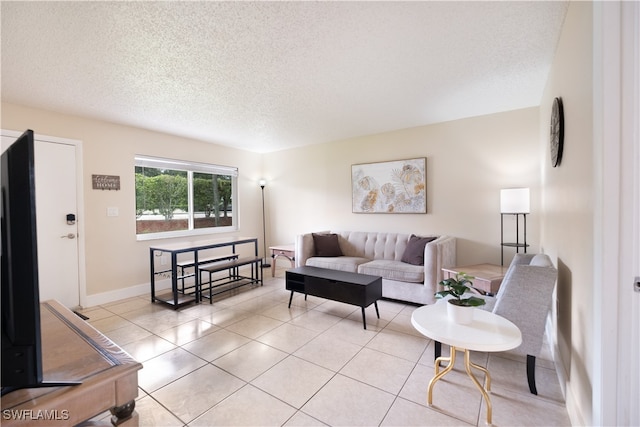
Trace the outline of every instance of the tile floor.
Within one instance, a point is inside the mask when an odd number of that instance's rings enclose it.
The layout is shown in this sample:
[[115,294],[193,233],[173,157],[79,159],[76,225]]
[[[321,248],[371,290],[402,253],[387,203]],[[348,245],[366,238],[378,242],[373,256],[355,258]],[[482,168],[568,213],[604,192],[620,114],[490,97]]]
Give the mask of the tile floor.
[[[284,268],[273,279],[266,269],[264,286],[243,288],[220,295],[211,306],[207,301],[175,311],[164,305],[151,303],[148,294],[82,310],[91,324],[145,365],[139,373],[139,395],[136,404],[141,426],[323,426],[486,426],[486,407],[479,393],[460,365],[434,387],[434,406],[427,406],[426,394],[429,381],[433,375],[433,342],[416,332],[409,321],[415,306],[383,300],[379,301],[380,319],[376,318],[374,306],[366,308],[367,330],[363,330],[360,307],[295,294],[292,307],[288,308],[289,293],[284,289]],[[570,422],[549,350],[545,349],[537,364],[538,397],[528,393],[524,359],[504,353],[473,353],[473,361],[489,368],[492,379],[493,424],[500,426],[569,426]],[[108,414],[101,414],[96,420],[108,419]],[[448,354],[448,348],[443,345],[443,354]]]

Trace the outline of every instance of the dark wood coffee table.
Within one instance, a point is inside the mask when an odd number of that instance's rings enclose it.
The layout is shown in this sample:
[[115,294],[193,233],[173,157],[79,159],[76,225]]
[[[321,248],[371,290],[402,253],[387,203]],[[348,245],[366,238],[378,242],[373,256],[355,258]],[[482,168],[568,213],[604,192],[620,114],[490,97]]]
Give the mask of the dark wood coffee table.
[[373,303],[376,310],[377,317],[380,318],[377,304],[377,300],[382,298],[382,277],[307,266],[303,266],[286,271],[286,289],[291,291],[289,302],[289,308],[295,291],[307,295],[320,297],[361,307],[364,330],[366,327],[365,308]]

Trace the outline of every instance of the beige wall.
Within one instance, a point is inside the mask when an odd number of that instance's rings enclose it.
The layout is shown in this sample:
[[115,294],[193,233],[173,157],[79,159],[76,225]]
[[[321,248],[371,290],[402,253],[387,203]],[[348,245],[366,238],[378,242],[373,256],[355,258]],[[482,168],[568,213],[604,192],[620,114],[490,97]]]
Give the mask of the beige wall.
[[592,3],[572,2],[569,8],[540,109],[540,146],[543,151],[548,152],[548,129],[553,97],[562,97],[565,117],[565,135],[564,152],[561,165],[556,168],[551,168],[548,154],[542,166],[542,201],[541,246],[555,261],[559,271],[556,312],[557,356],[557,367],[565,381],[567,406],[570,415],[575,425],[591,425],[594,327],[593,292],[593,256],[594,244],[593,229],[594,219],[593,134],[592,125],[593,115],[592,70],[593,66],[592,19]]
[[[2,104],[2,128],[20,131],[30,127],[40,134],[83,141],[87,295],[91,296],[147,284],[149,280],[148,252],[149,242],[136,242],[135,237],[133,158],[136,153],[238,166],[240,170],[240,231],[232,234],[262,236],[260,189],[255,183],[263,175],[269,180],[265,189],[267,216],[267,244],[292,243],[297,233],[325,229],[360,230],[385,230],[420,234],[435,233],[449,234],[458,237],[458,263],[500,262],[500,245],[499,189],[509,187],[530,186],[532,211],[528,223],[528,238],[532,252],[539,249],[539,237],[540,163],[538,109],[533,108],[467,119],[261,155],[135,128],[8,104]],[[355,214],[351,212],[351,164],[404,159],[413,157],[427,157],[427,214]],[[122,190],[117,192],[91,190],[91,174],[120,175]],[[120,215],[115,218],[106,216],[106,209],[111,206],[119,207]],[[513,221],[506,220],[506,232],[514,229]],[[510,260],[514,250],[506,249],[505,262]]]
[[[267,154],[264,161],[265,175],[269,180],[266,196],[269,209],[267,241],[271,244],[292,243],[296,234],[327,229],[340,230],[384,231],[422,234],[437,233],[458,237],[458,265],[486,262],[500,263],[500,232],[499,193],[501,188],[525,186],[531,188],[532,213],[528,222],[528,240],[534,252],[538,248],[540,180],[539,113],[537,108],[526,109],[426,126]],[[352,214],[351,197],[351,165],[356,164],[414,158],[427,157],[427,214]],[[515,225],[511,217],[505,221],[506,231],[513,232]],[[514,253],[513,249],[505,249],[505,263],[509,262]]]
[[[2,103],[2,129],[21,131],[30,128],[38,134],[80,140],[83,144],[84,200],[85,218],[78,218],[85,221],[86,266],[86,284],[88,297],[108,293],[117,297],[117,291],[140,285],[148,289],[149,277],[149,241],[136,241],[135,224],[134,155],[141,154],[225,165],[238,166],[240,174],[239,182],[240,230],[236,233],[222,234],[262,236],[262,224],[260,198],[260,189],[257,184],[262,166],[261,155],[146,130]],[[117,175],[121,177],[121,191],[91,190],[91,174]],[[106,217],[107,207],[119,207],[119,217]],[[186,239],[171,239],[175,241]]]

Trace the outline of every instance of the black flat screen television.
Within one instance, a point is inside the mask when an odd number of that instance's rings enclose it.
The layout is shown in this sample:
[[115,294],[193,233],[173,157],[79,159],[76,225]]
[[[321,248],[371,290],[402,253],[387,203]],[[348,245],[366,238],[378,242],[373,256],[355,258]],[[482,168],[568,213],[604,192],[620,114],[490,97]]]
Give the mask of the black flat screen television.
[[27,130],[11,145],[2,153],[0,169],[1,173],[1,293],[2,341],[1,378],[2,394],[17,388],[36,387],[43,382],[40,324],[36,216],[34,150],[34,138],[33,131]]
[[1,214],[1,275],[1,365],[1,395],[23,388],[49,387],[79,385],[80,381],[44,381],[43,378],[39,289],[36,218],[35,145],[33,130],[27,130],[11,145],[2,153],[0,166],[1,186],[0,210]]

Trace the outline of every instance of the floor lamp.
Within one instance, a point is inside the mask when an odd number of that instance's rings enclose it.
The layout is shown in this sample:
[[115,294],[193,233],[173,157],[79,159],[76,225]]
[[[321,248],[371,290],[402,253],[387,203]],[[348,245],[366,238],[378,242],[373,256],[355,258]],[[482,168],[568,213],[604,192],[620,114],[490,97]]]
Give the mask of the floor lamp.
[[264,261],[262,264],[262,268],[267,268],[271,267],[270,263],[268,262],[266,246],[266,227],[265,212],[264,189],[266,184],[266,180],[262,179],[258,182],[261,188],[262,196],[262,203],[263,225],[263,239]]
[[[530,195],[529,188],[513,188],[511,189],[502,189],[500,194],[501,228],[501,265],[504,265],[504,247],[511,247],[516,248],[516,253],[519,253],[520,248],[524,248],[524,253],[527,253],[527,235],[526,224],[527,216],[530,212]],[[515,231],[516,243],[506,243],[504,240],[504,215],[511,215],[515,216],[516,229]],[[519,218],[521,214],[523,218],[524,234],[524,241],[520,242]]]

